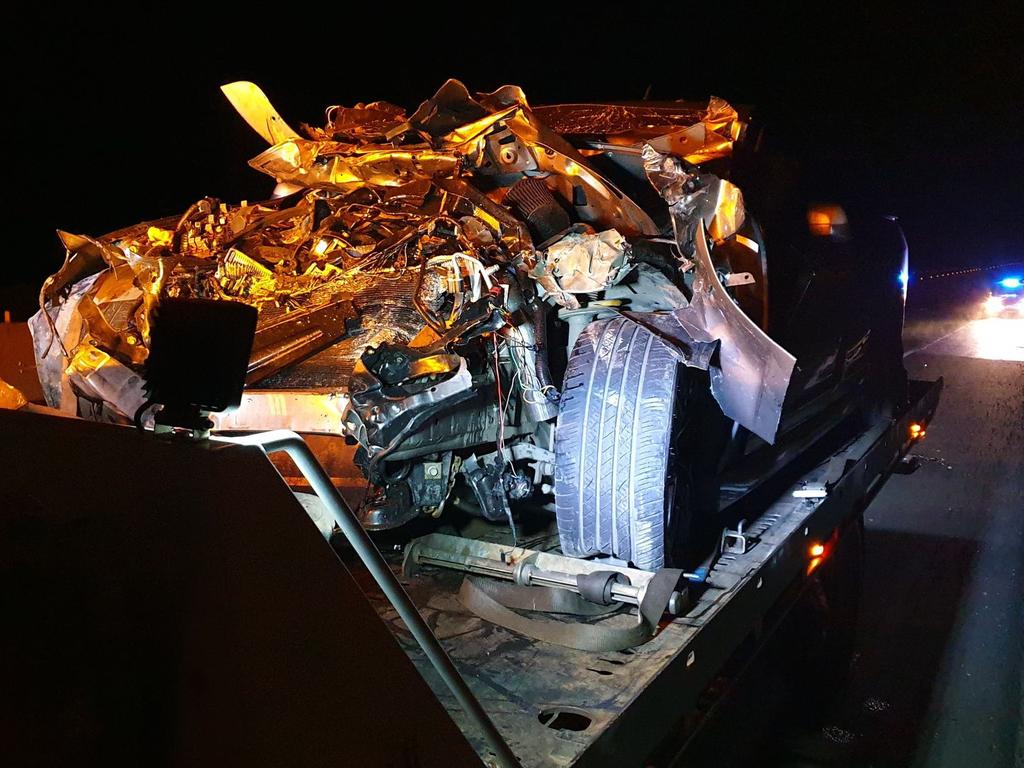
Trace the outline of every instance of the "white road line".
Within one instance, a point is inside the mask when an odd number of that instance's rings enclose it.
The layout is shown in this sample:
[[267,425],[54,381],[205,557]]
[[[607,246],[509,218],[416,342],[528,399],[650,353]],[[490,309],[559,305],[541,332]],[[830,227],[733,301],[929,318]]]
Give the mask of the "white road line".
[[930,347],[946,339],[969,326],[974,321],[969,321],[939,338],[929,342],[928,343],[904,353],[904,359],[914,354],[925,351]]

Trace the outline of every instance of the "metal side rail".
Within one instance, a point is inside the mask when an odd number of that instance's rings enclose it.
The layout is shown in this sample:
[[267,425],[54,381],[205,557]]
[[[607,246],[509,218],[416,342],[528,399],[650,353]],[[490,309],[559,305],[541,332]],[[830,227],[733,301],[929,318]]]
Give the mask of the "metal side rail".
[[483,739],[484,750],[476,743],[478,754],[493,753],[498,764],[504,768],[515,768],[519,762],[461,675],[360,523],[304,440],[296,433],[285,429],[245,436],[213,439],[241,445],[256,445],[267,453],[284,452],[292,459],[317,495],[333,515],[340,529],[380,588],[387,597],[426,657],[460,707],[461,711],[476,727]]
[[[910,423],[927,423],[935,412],[942,382],[912,382],[910,405],[893,420],[859,436],[774,500],[746,526],[747,550],[722,556],[709,575],[709,587],[688,613],[666,624],[652,641],[629,651],[597,654],[534,641],[472,616],[456,599],[461,575],[429,569],[403,582],[500,732],[526,766],[590,766],[647,764],[647,756],[663,756],[666,745],[677,740],[687,715],[695,710],[698,698],[730,657],[793,585],[805,577],[809,561],[808,548],[813,541],[826,541],[835,529],[861,512],[911,446]],[[458,707],[414,644],[403,638],[399,618],[387,601],[376,600],[375,606],[458,723]],[[797,498],[792,494],[815,484],[826,489],[816,498]]]

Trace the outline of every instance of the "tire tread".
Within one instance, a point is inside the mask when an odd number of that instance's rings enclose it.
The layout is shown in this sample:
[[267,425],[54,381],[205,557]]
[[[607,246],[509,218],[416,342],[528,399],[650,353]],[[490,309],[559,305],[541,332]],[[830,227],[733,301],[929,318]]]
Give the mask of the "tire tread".
[[563,552],[573,556],[610,555],[652,571],[664,566],[666,487],[677,370],[676,358],[651,332],[622,317],[592,322],[581,333],[571,353],[563,385],[555,442],[556,462],[555,485],[556,513]]

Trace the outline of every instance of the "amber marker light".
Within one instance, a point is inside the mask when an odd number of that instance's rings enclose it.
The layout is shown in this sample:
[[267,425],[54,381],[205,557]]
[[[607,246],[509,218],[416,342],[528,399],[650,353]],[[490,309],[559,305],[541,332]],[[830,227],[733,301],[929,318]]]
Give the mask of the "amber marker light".
[[926,435],[926,429],[924,425],[916,422],[912,422],[909,427],[909,437],[913,440],[923,439]]
[[809,575],[815,571],[819,566],[823,564],[832,553],[839,538],[838,530],[835,530],[825,542],[814,542],[809,545],[807,551],[809,559],[806,570],[806,574]]
[[817,236],[828,236],[841,234],[848,223],[847,215],[841,206],[833,205],[816,205],[809,208],[807,215],[807,222],[811,234]]

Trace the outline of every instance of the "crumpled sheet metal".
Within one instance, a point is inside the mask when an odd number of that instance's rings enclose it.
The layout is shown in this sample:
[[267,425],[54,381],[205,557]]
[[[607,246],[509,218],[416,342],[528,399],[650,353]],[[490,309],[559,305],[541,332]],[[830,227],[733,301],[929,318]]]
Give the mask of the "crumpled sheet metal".
[[601,138],[613,145],[640,148],[642,144],[649,143],[660,152],[675,155],[695,165],[730,155],[734,144],[742,138],[746,126],[735,109],[723,99],[712,96],[704,109],[688,103],[638,104],[570,104],[535,108],[534,112],[552,129],[562,134]]
[[547,262],[561,290],[570,293],[582,293],[599,292],[621,281],[632,268],[632,264],[627,258],[628,244],[619,232],[612,229],[595,234],[572,232],[547,248],[545,254]]
[[[317,310],[354,295],[365,305],[391,281],[406,280],[436,248],[473,253],[485,264],[511,263],[513,247],[533,252],[525,228],[504,209],[459,179],[449,179],[443,188],[429,181],[382,189],[332,190],[310,189],[297,200],[282,201],[276,206],[256,205],[226,206],[210,200],[199,201],[175,225],[136,227],[122,236],[97,239],[63,234],[68,251],[65,267],[47,282],[41,293],[41,309],[31,324],[38,370],[48,404],[70,413],[89,411],[103,420],[128,420],[143,403],[141,369],[147,353],[149,308],[158,295],[233,299],[259,307],[261,329],[284,322],[301,325]],[[379,308],[365,315],[354,354],[369,343],[414,336],[418,331]],[[321,334],[309,344],[329,345],[335,336]]]
[[702,117],[702,123],[712,130],[735,141],[739,141],[746,127],[744,122],[740,120],[737,111],[725,100],[716,96],[710,96],[709,103]]
[[411,129],[402,107],[383,101],[377,101],[366,104],[358,104],[353,107],[331,106],[326,111],[327,127],[322,129],[303,126],[312,138],[374,143],[389,141]]
[[718,365],[711,369],[711,388],[724,413],[769,443],[774,442],[796,358],[767,336],[739,307],[728,295],[718,276],[711,259],[702,222],[696,240],[697,273],[693,286],[693,297],[688,307],[676,311],[681,321],[688,320],[721,343]]
[[76,283],[62,303],[43,308],[29,320],[38,375],[47,405],[70,415],[82,415],[83,400],[93,401],[94,407],[90,410],[99,421],[129,421],[145,400],[143,379],[139,373],[102,350],[90,335],[87,321],[80,311],[81,303],[105,273],[101,272]]
[[[564,183],[563,196],[573,200],[572,186],[583,187],[587,203],[580,212],[582,220],[604,228],[613,227],[626,234],[657,234],[657,228],[646,212],[588,164],[570,144],[539,122],[532,114],[520,88],[509,85],[474,99],[462,83],[450,79],[407,120],[411,130],[399,132],[391,144],[344,143],[323,138],[352,132],[313,131],[314,139],[291,138],[276,144],[249,162],[251,166],[283,183],[308,185],[327,184],[336,186],[395,185],[440,176],[453,177],[472,172],[485,174],[524,170],[553,177],[551,181]],[[487,139],[499,125],[506,128],[519,140],[515,149],[502,144],[495,152]],[[399,114],[391,113],[394,131],[405,125]],[[245,116],[251,125],[260,123],[260,117]]]
[[[696,342],[720,342],[717,359],[709,368],[712,392],[725,414],[769,443],[774,442],[786,394],[796,359],[764,333],[729,296],[718,275],[708,245],[708,233],[703,219],[698,216],[694,240],[695,270],[690,304],[670,313],[675,323],[660,320],[658,327],[670,338],[675,338],[687,350]],[[686,194],[681,194],[680,177],[669,172],[674,168],[681,174],[685,173],[677,160],[674,164],[663,157],[659,161],[653,149],[645,148],[645,161],[656,171],[649,178],[669,204],[675,236],[680,248],[694,226],[694,208]]]
[[529,108],[524,92],[518,86],[510,85],[503,86],[490,93],[480,93],[474,98],[464,84],[455,79],[448,79],[434,95],[422,103],[410,118],[410,123],[429,137],[441,137],[456,131],[463,126],[485,120],[491,115],[520,107]]
[[92,414],[101,421],[129,420],[142,403],[142,379],[137,371],[148,356],[149,315],[163,287],[166,274],[162,226],[166,220],[134,226],[101,239],[58,232],[68,251],[62,268],[44,283],[40,293],[40,311],[29,320],[37,369],[46,404],[69,414],[82,414],[84,401],[89,401]]
[[[449,81],[412,115],[383,102],[329,110],[325,129],[305,129],[305,138],[282,121],[262,92],[250,84],[224,89],[250,125],[275,145],[253,162],[279,181],[298,184],[295,193],[264,203],[228,205],[207,197],[195,203],[179,218],[142,223],[99,239],[62,234],[69,253],[64,267],[44,285],[32,327],[38,366],[48,404],[69,411],[98,410],[111,417],[130,418],[139,400],[141,367],[147,353],[149,312],[162,295],[240,300],[259,307],[261,325],[282,322],[366,291],[453,260],[436,257],[466,253],[464,280],[483,270],[513,270],[533,280],[555,302],[571,309],[579,304],[572,292],[598,290],[616,282],[629,267],[621,236],[658,234],[650,216],[597,172],[575,148],[535,117],[522,91],[512,85],[474,96],[458,81]],[[602,234],[588,246],[563,260],[538,255],[527,229],[502,203],[509,184],[529,174],[541,178],[551,191]],[[703,114],[705,132],[728,135],[733,114],[724,102]],[[350,338],[375,338],[385,327],[355,331]],[[708,191],[693,198],[693,210],[703,210]],[[434,330],[454,320],[454,315],[430,323]],[[362,313],[373,326],[373,312]]]
[[650,139],[647,143],[660,152],[674,155],[696,165],[730,155],[734,145],[742,136],[746,126],[739,118],[737,111],[725,100],[712,96],[700,122],[688,127]]
[[130,420],[146,401],[145,382],[137,372],[126,366],[100,349],[89,344],[79,346],[64,372],[74,390],[85,399],[105,404],[113,408],[117,416]]
[[262,89],[249,81],[240,81],[221,86],[222,92],[247,123],[269,143],[274,144],[299,136],[274,109]]
[[27,405],[27,401],[21,391],[15,387],[0,379],[0,409],[17,410]]
[[455,175],[461,159],[455,154],[437,151],[425,146],[411,149],[405,148],[362,146],[332,142],[317,142],[296,137],[275,145],[249,162],[252,167],[269,175],[279,182],[304,185],[330,185],[339,187],[374,186],[399,186],[418,179],[429,179],[437,175]]
[[701,164],[713,159],[727,156],[732,152],[733,141],[732,137],[725,137],[708,128],[705,124],[700,123],[675,132],[651,139],[647,142],[660,152],[678,156],[693,164]]
[[673,226],[685,253],[689,256],[690,248],[685,246],[695,238],[697,221],[701,220],[715,242],[721,242],[738,232],[746,220],[745,206],[741,190],[729,181],[710,174],[687,169],[677,156],[660,152],[650,142],[641,148],[645,174],[669,205],[673,216]]
[[73,284],[66,298],[59,304],[46,303],[28,322],[33,342],[33,350],[38,374],[45,401],[49,406],[74,415],[78,412],[75,394],[65,373],[69,356],[67,349],[76,349],[84,334],[82,317],[77,311],[77,306],[82,297],[90,290],[98,275],[94,274]]
[[[148,315],[162,286],[165,275],[163,260],[153,253],[155,249],[147,237],[128,246],[111,236],[105,241],[65,232],[57,232],[66,248],[66,259],[60,270],[45,281],[40,292],[40,307],[52,304],[66,289],[87,277],[99,274],[93,291],[81,296],[84,305],[79,309],[87,323],[89,332],[99,341],[120,347],[117,351],[135,363],[141,363],[146,357],[145,343],[148,339]],[[147,231],[163,232],[157,227],[148,227]]]
[[[461,184],[458,193],[474,202],[477,216],[499,230],[509,252],[518,256],[525,270],[557,304],[571,308],[579,305],[569,291],[561,290],[553,276],[535,258],[532,246],[520,222],[511,219],[505,210],[465,183],[461,177],[468,174],[493,175],[520,173],[539,175],[565,200],[581,201],[577,207],[578,217],[598,228],[614,228],[626,235],[657,234],[657,227],[646,212],[594,169],[571,145],[535,118],[521,89],[507,85],[493,92],[473,97],[462,83],[450,79],[409,117],[397,106],[380,102],[348,108],[330,107],[326,129],[307,129],[308,139],[290,136],[252,160],[249,164],[283,184],[320,185],[346,189],[400,185],[429,180],[448,191]],[[257,126],[275,125],[277,113],[261,93],[263,112],[254,115],[248,102],[243,117],[266,138]]]

